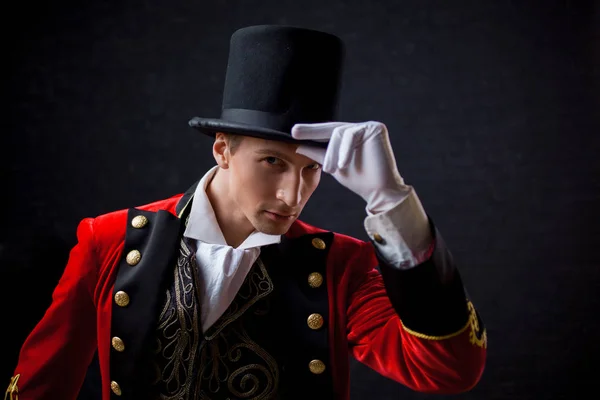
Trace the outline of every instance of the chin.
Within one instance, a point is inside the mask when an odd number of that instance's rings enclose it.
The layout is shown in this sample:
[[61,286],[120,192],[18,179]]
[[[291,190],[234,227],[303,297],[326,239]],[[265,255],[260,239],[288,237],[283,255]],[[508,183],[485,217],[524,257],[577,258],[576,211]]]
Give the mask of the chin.
[[285,229],[280,229],[268,231],[261,232],[269,235],[285,235],[287,232],[289,228],[289,227]]
[[254,227],[261,232],[266,234],[273,235],[282,235],[286,233],[289,229],[291,225],[292,224],[287,224],[284,226],[278,225],[280,226],[269,226],[266,224],[261,224]]
[[266,234],[273,235],[282,235],[286,233],[289,229],[294,221],[294,220],[287,222],[277,222],[269,221],[255,220],[253,224],[254,228],[258,231]]

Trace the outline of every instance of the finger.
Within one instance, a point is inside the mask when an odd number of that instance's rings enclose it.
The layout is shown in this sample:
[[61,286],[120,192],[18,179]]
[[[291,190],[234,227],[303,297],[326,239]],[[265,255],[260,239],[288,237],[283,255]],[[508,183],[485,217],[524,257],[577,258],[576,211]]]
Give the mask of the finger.
[[325,156],[323,164],[323,171],[330,174],[334,174],[337,169],[340,152],[340,148],[342,141],[342,134],[343,128],[341,126],[334,129],[329,142]]
[[345,169],[351,162],[354,156],[355,150],[362,140],[366,129],[365,125],[354,125],[340,132],[341,140],[338,150],[338,156],[337,169]]
[[297,147],[296,153],[303,155],[309,158],[322,165],[324,161],[326,152],[326,150],[324,149],[313,146],[301,145]]
[[292,137],[298,140],[323,140],[325,141],[330,139],[334,129],[344,125],[349,125],[345,122],[323,122],[325,123],[305,124],[296,124],[293,126],[291,131]]

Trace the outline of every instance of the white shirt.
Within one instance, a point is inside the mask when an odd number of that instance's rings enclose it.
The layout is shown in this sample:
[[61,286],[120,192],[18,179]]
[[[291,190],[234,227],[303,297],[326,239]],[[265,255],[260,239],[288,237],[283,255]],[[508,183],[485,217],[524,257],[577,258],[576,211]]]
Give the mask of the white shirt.
[[[202,328],[205,333],[227,309],[235,297],[251,268],[260,254],[260,247],[280,242],[281,235],[269,235],[256,231],[252,232],[237,249],[227,245],[207,195],[205,189],[219,167],[215,166],[202,177],[194,193],[188,221],[184,236],[196,241],[197,248],[196,255],[200,286],[201,318]],[[386,260],[399,268],[409,268],[419,263],[419,256],[427,250],[432,239],[426,214],[413,188],[406,197],[388,212],[367,216],[364,227],[371,238],[377,232],[387,240],[383,245],[375,244]]]
[[227,309],[235,297],[250,269],[260,255],[260,247],[275,243],[280,243],[281,235],[270,235],[255,231],[249,235],[243,243],[236,248],[227,245],[209,200],[206,193],[207,186],[219,167],[215,166],[208,171],[200,181],[195,191],[187,225],[184,236],[196,240],[197,249],[196,254],[200,286],[201,317],[202,327],[204,332],[213,325]]

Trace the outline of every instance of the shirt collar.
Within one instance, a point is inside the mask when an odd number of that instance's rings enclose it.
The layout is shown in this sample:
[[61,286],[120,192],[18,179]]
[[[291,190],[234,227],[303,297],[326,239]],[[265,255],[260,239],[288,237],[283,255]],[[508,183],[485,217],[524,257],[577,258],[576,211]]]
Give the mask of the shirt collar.
[[[206,189],[209,183],[220,166],[217,165],[210,169],[200,180],[194,193],[188,221],[184,234],[187,238],[199,240],[206,243],[211,244],[228,245],[219,226],[211,204],[206,193]],[[281,242],[281,235],[270,235],[254,230],[237,249],[245,249],[263,246]]]

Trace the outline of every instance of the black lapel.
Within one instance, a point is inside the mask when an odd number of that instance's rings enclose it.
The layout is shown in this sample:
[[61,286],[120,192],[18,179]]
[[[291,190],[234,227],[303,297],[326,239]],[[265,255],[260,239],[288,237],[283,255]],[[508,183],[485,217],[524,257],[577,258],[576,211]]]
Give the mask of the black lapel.
[[200,181],[196,181],[183,195],[178,202],[176,206],[176,214],[180,219],[182,212],[187,212],[188,214],[191,207],[191,203],[195,190]]
[[[272,328],[276,330],[282,326],[286,326],[285,342],[294,344],[285,348],[286,364],[282,366],[286,371],[286,375],[294,377],[294,381],[307,383],[301,387],[282,387],[284,397],[320,399],[324,398],[333,399],[332,371],[330,357],[329,330],[334,328],[329,325],[329,298],[327,286],[327,262],[334,235],[330,231],[316,234],[308,234],[290,240],[284,236],[279,244],[261,248],[261,256],[273,281],[275,289],[275,300],[272,310],[277,316],[277,326]],[[310,362],[322,362],[325,367],[324,373],[316,374],[312,373],[309,368]],[[320,318],[325,323],[319,327],[311,326],[313,318]],[[293,389],[293,393],[284,391]],[[315,275],[321,278],[315,280]]]
[[152,353],[152,339],[155,328],[160,305],[164,299],[166,285],[175,265],[179,243],[184,227],[183,222],[189,213],[196,183],[185,193],[176,206],[177,216],[166,210],[155,212],[145,211],[134,208],[128,210],[127,228],[123,253],[114,287],[111,328],[110,379],[119,386],[111,394],[111,398],[120,399],[145,398],[145,391],[149,389],[152,377],[148,358]]

